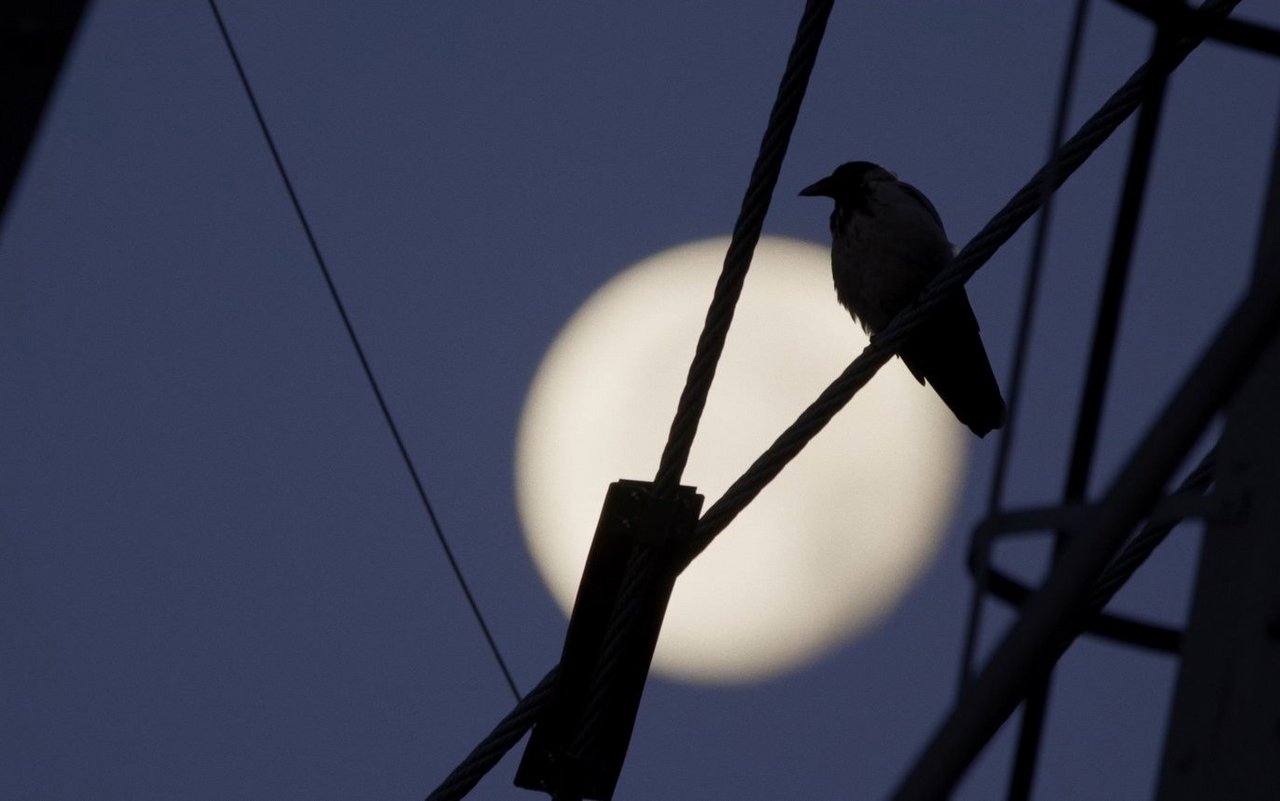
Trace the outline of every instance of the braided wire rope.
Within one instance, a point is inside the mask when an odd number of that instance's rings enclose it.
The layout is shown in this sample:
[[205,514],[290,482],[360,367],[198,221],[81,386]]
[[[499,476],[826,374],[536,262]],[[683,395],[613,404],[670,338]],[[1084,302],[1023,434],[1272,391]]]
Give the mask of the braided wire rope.
[[[802,13],[720,273],[660,461],[653,492],[659,499],[673,495],[686,465],[752,258],[756,247],[835,0],[808,0]],[[607,699],[615,683],[619,661],[637,621],[644,590],[651,585],[655,571],[654,556],[651,547],[640,545],[629,563],[622,588],[618,595],[593,676],[583,716],[570,750],[582,755],[595,739]]]
[[687,461],[752,257],[762,231],[763,224],[833,5],[835,0],[808,0],[804,9],[733,231],[730,243],[660,461],[655,483],[658,497],[669,497],[678,483]]
[[522,695],[484,617],[445,532],[375,374],[313,231],[288,173],[216,1],[208,0],[209,6],[259,127],[332,300],[378,407],[446,559],[508,688],[518,702]]
[[[900,312],[845,370],[700,518],[688,557],[690,561],[707,546],[766,485],[786,466],[898,349],[911,334],[951,293],[958,291],[1043,204],[1045,197],[1062,185],[1140,105],[1148,81],[1173,71],[1207,36],[1207,24],[1176,39],[1165,56],[1149,59],[1057,150],[1053,158],[1034,175],[906,309]],[[1210,0],[1199,8],[1206,20],[1225,17],[1241,0]]]
[[549,671],[539,684],[525,695],[515,706],[427,798],[426,801],[455,801],[464,797],[523,736],[531,726],[542,708],[549,699],[559,676],[559,665]]
[[[1164,58],[1144,62],[1058,150],[957,255],[951,264],[925,287],[916,300],[903,310],[731,486],[701,517],[682,559],[685,566],[700,554],[868,381],[948,295],[959,290],[1044,203],[1044,199],[1063,184],[1140,105],[1146,84],[1153,76],[1170,74],[1207,38],[1208,22],[1226,17],[1241,0],[1209,0],[1196,10],[1206,24],[1177,38]],[[530,726],[551,693],[539,691],[553,686],[558,666],[518,705],[520,729],[497,727],[449,776],[487,772]],[[447,801],[462,797],[474,782],[457,794],[443,794],[445,783],[428,797],[428,801]],[[671,440],[684,439],[684,427],[698,423],[681,423],[679,411],[672,427]],[[679,450],[669,442],[662,462],[678,462],[678,453],[669,457],[666,451]],[[697,356],[689,374],[701,374]],[[502,721],[513,721],[515,710]]]
[[932,801],[946,796],[1013,713],[1039,675],[1051,668],[1081,633],[1090,616],[1088,605],[1094,587],[1141,519],[1150,518],[1168,480],[1213,419],[1257,368],[1265,350],[1280,331],[1280,276],[1270,274],[1254,283],[1235,307],[1115,475],[1099,503],[1089,509],[1087,517],[1053,569],[1004,634],[969,690],[953,705],[889,797],[902,801]]

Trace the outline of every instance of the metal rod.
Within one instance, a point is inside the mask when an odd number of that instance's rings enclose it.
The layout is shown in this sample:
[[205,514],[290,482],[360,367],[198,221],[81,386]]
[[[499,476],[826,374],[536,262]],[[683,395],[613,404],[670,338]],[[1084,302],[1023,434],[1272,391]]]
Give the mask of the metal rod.
[[[1280,479],[1280,453],[1276,448],[1280,425],[1275,409],[1280,398],[1280,340],[1273,340],[1255,371],[1232,402],[1223,431],[1216,492],[1239,500],[1236,514],[1211,520],[1201,551],[1186,636],[1174,692],[1156,796],[1159,801],[1189,801],[1202,798],[1229,798],[1235,801],[1273,801],[1280,796],[1280,761],[1276,760],[1277,721],[1280,717],[1280,687],[1275,682],[1280,631],[1280,596],[1274,576],[1280,567],[1280,539],[1276,535],[1280,504],[1275,488]],[[1255,258],[1254,281],[1276,280],[1280,273],[1280,126]]]
[[[1008,420],[998,439],[996,461],[988,500],[987,517],[995,514],[1001,502],[1017,423],[1017,417],[1036,300],[1046,254],[1052,217],[1053,193],[1046,188],[1042,207],[1037,218],[1015,342],[1013,362],[1006,388],[1008,396]],[[1072,25],[1048,150],[1051,160],[1065,138],[1090,0],[1077,0]],[[981,628],[983,603],[987,587],[989,558],[975,562],[974,585],[966,628],[957,693],[962,693],[972,675],[972,668]]]
[[[1131,149],[1098,312],[1063,497],[1064,503],[1078,503],[1086,496],[1107,392],[1127,281],[1167,85],[1167,73],[1159,69],[1148,87],[1140,112]],[[1031,795],[1046,716],[1052,670],[1027,697],[1007,795],[1009,801],[1028,801]],[[1172,38],[1163,28],[1156,33],[1151,58],[1158,63],[1167,57]],[[1055,559],[1063,545],[1063,535],[1058,533],[1054,549]]]
[[1022,615],[1001,642],[989,662],[934,735],[892,796],[900,801],[933,801],[949,790],[1016,707],[1035,681],[1053,665],[1084,625],[1091,588],[1123,544],[1127,536],[1160,495],[1167,480],[1213,416],[1244,379],[1280,326],[1280,277],[1255,284],[1210,345],[1125,465],[1092,516],[1089,526],[1069,542],[1043,587],[1030,599]]

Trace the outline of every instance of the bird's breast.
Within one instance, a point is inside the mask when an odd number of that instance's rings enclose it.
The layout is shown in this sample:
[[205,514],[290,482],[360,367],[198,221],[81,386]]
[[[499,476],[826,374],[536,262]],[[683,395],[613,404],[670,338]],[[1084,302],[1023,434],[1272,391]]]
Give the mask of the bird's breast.
[[951,254],[950,245],[931,218],[916,213],[909,207],[897,214],[893,209],[873,205],[866,209],[840,209],[832,217],[833,249],[832,254],[833,276],[838,298],[870,333],[875,333],[883,329],[949,261]]

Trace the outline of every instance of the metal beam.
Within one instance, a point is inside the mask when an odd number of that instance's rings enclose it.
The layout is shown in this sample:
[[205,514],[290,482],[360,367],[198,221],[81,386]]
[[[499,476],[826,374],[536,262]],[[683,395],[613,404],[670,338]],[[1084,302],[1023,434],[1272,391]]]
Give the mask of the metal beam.
[[[1157,798],[1162,801],[1218,798],[1257,801],[1280,799],[1280,628],[1280,474],[1280,340],[1276,338],[1230,407],[1221,443],[1215,491],[1242,500],[1243,513],[1210,524],[1203,546],[1163,759]],[[1255,268],[1256,282],[1280,280],[1280,128]]]
[[1280,274],[1256,281],[1127,462],[1080,532],[1070,540],[1043,587],[1029,600],[1021,616],[910,769],[893,796],[897,800],[943,798],[1040,677],[1048,671],[1082,629],[1088,617],[1090,589],[1138,523],[1151,509],[1172,474],[1213,416],[1247,376],[1280,327]]
[[0,221],[2,221],[8,200],[40,123],[41,117],[88,0],[9,0],[0,5],[0,109],[4,110],[5,121],[0,124]]

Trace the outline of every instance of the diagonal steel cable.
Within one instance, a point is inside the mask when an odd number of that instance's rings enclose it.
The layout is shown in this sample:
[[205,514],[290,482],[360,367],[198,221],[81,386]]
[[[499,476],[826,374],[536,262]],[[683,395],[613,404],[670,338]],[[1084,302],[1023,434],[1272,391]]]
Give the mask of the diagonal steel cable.
[[209,0],[209,5],[259,126],[324,280],[380,410],[452,571],[501,673],[515,699],[519,702],[521,694],[473,595],[436,514],[359,339],[292,184],[215,0]]
[[[1079,503],[1086,495],[1102,420],[1102,412],[1111,378],[1120,320],[1142,208],[1151,169],[1166,94],[1167,76],[1159,76],[1151,81],[1143,100],[1132,141],[1092,338],[1063,495],[1064,503]],[[1009,801],[1030,801],[1051,692],[1052,676],[1050,671],[1024,702],[1008,795]],[[1170,34],[1166,28],[1157,28],[1152,47],[1152,58],[1162,58]],[[1055,535],[1052,562],[1065,546],[1065,534]]]
[[[1015,339],[1013,362],[1006,386],[1008,397],[1007,422],[999,437],[987,507],[987,517],[995,514],[1002,499],[1017,426],[1017,413],[1020,407],[1023,380],[1036,304],[1052,220],[1052,194],[1046,198],[1037,220]],[[1049,145],[1050,157],[1063,142],[1074,93],[1075,82],[1090,2],[1086,0],[1077,0],[1072,23]],[[974,583],[964,639],[958,687],[961,692],[969,680],[975,651],[981,628],[983,604],[987,590],[989,564],[983,559],[974,571]]]
[[[1177,38],[1166,55],[1146,61],[1080,128],[957,255],[951,265],[926,286],[919,297],[890,323],[822,394],[773,443],[700,519],[688,559],[699,554],[855,395],[913,332],[951,293],[959,290],[1042,205],[1047,195],[1062,185],[1084,162],[1140,105],[1148,81],[1173,71],[1206,37],[1206,26]],[[1209,0],[1200,9],[1207,19],[1224,18],[1241,0]]]
[[[1171,73],[1208,35],[1202,30],[1180,37],[1172,46],[1169,57],[1158,65],[1149,60],[1138,68],[1023,187],[1004,206],[909,307],[900,312],[886,328],[701,517],[684,561],[690,563],[826,424],[879,369],[911,333],[949,294],[958,290],[1043,204],[1044,198],[1062,185],[1139,106],[1146,82],[1154,75]],[[1227,15],[1241,0],[1209,0],[1200,9],[1206,18],[1219,19]],[[475,755],[498,740],[496,730],[469,755],[454,773],[460,773],[477,763]],[[539,708],[527,709],[520,735],[533,723]],[[520,739],[505,732],[503,753]],[[558,667],[545,677],[539,687],[553,680]],[[544,705],[548,694],[532,707]],[[483,770],[497,763],[494,757]],[[433,794],[432,801],[446,801]]]
[[722,268],[660,461],[655,483],[657,497],[667,497],[674,491],[686,464],[734,313],[762,227],[833,5],[834,0],[809,0],[806,4],[733,231]]

